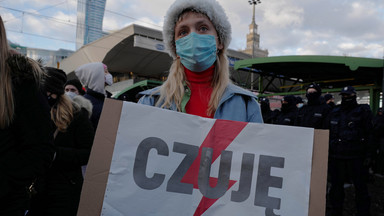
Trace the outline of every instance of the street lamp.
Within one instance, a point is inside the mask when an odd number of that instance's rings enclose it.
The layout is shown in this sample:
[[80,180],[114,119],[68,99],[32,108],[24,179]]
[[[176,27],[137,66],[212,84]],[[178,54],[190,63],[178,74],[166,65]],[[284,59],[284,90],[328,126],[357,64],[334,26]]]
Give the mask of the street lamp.
[[255,4],[259,4],[262,2],[259,0],[251,0],[253,1],[249,0],[248,2],[252,5],[253,4],[257,5]]
[[[248,0],[249,4],[253,6],[253,10],[252,23],[255,24],[255,5],[260,4],[261,2],[261,0]],[[252,60],[255,56],[254,57],[254,52],[255,42],[254,37],[251,38],[253,38],[252,45]],[[251,90],[253,90],[254,74],[255,73],[251,72]],[[256,32],[252,31],[253,34],[256,34],[254,33]]]

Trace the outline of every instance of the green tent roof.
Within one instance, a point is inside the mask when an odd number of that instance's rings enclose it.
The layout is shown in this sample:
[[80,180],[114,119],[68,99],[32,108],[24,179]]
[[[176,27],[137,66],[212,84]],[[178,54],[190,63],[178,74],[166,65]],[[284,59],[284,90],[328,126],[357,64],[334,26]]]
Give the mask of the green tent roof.
[[[118,99],[129,101],[135,101],[136,97],[137,94],[142,91],[153,88],[162,84],[164,82],[152,80],[143,80],[125,88],[115,95],[113,98]],[[125,96],[124,98],[122,97]]]
[[[235,70],[247,70],[251,72],[257,73],[263,76],[269,76],[279,78],[292,79],[290,78],[299,79],[302,83],[323,81],[342,80],[347,81],[349,85],[381,84],[382,78],[384,59],[365,58],[342,56],[319,56],[310,55],[306,56],[279,56],[258,58],[242,60],[235,62]],[[341,86],[347,84],[344,82],[339,82]]]

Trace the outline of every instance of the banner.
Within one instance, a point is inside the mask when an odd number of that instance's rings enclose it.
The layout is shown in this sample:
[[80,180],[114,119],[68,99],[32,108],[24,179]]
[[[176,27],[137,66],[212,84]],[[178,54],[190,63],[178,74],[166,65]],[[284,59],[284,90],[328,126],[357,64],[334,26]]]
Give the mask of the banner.
[[[226,215],[286,215],[290,216],[311,215],[311,193],[324,196],[318,199],[321,204],[313,207],[319,212],[324,211],[325,185],[326,169],[321,169],[320,192],[315,192],[312,180],[313,176],[314,140],[317,132],[310,128],[293,127],[209,119],[143,105],[126,102],[122,103],[108,100],[102,115],[102,121],[115,123],[101,123],[113,133],[100,132],[99,127],[95,139],[105,139],[104,146],[113,146],[103,150],[95,141],[88,167],[80,204],[79,215],[94,215],[87,211],[92,203],[99,205],[97,215],[189,215],[193,216]],[[99,161],[103,151],[106,155],[108,166],[97,167],[91,162]],[[106,111],[113,115],[108,121]],[[319,167],[326,167],[326,161]],[[322,135],[321,140],[327,141]],[[102,181],[100,175],[104,176]]]

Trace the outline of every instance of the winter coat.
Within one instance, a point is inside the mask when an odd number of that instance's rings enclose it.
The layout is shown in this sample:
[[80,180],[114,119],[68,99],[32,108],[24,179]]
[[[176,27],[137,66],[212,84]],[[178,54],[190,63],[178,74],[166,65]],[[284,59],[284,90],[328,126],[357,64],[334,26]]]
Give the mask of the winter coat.
[[298,110],[296,106],[296,104],[293,104],[286,109],[287,110],[283,109],[277,114],[277,115],[275,119],[274,124],[283,125],[295,126],[297,123],[297,118]]
[[[256,99],[257,97],[252,93],[232,84],[229,84],[220,100],[219,105],[214,115],[214,119],[221,119],[238,121],[263,123],[260,107]],[[137,103],[154,106],[159,96],[158,89],[159,91],[159,87],[139,93],[144,96]],[[177,109],[174,103],[169,109],[176,111]]]
[[374,136],[374,140],[376,144],[375,150],[376,154],[374,156],[375,161],[374,166],[374,170],[375,172],[380,174],[384,174],[384,132],[383,134],[384,128],[384,116],[382,115],[376,115],[373,121],[374,128],[373,132]]
[[279,113],[279,111],[277,110],[272,111],[268,106],[267,108],[269,109],[264,109],[264,110],[262,109],[263,122],[269,124],[273,124],[275,122],[276,118]]
[[319,100],[318,103],[309,105],[310,104],[304,105],[301,109],[300,107],[298,115],[297,124],[298,126],[309,127],[317,129],[327,129],[325,126],[326,122],[325,122],[327,117],[331,110],[330,106],[329,106],[325,103]]
[[92,110],[92,114],[90,119],[92,123],[92,125],[95,131],[96,131],[101,114],[103,107],[105,96],[105,95],[94,91],[91,89],[87,89],[87,93],[83,96],[90,101],[91,101],[93,107]]
[[369,105],[356,105],[349,109],[343,109],[339,106],[333,109],[327,119],[327,126],[330,130],[329,151],[330,158],[346,158],[344,159],[371,157],[375,148],[372,137],[373,133],[372,114]]
[[[76,96],[73,103],[77,111],[74,113],[74,117],[72,121],[65,132],[58,132],[54,142],[56,150],[56,157],[46,176],[38,180],[37,187],[37,193],[33,198],[30,212],[28,215],[33,216],[44,215],[67,216],[76,215],[80,199],[80,195],[83,182],[82,170],[81,167],[87,164],[94,138],[94,130],[89,119],[89,109],[87,112],[86,108],[91,108],[90,102],[81,96]],[[86,105],[78,105],[79,102]]]
[[18,209],[22,211],[27,208],[29,197],[26,188],[28,188],[36,177],[44,174],[52,162],[54,153],[53,142],[53,129],[51,123],[49,111],[49,106],[46,97],[42,92],[33,74],[32,69],[31,60],[25,57],[13,55],[8,60],[8,65],[11,69],[15,112],[14,118],[10,126],[4,129],[0,129],[0,206],[0,215],[14,215],[9,212]]

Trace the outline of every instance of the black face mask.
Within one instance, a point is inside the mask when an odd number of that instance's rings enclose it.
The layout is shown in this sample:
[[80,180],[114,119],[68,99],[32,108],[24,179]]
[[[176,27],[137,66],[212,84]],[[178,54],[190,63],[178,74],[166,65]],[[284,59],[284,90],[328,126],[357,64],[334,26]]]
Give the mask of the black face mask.
[[318,101],[319,97],[320,97],[321,93],[317,92],[313,92],[311,93],[307,93],[306,96],[308,100],[309,104],[310,103],[317,101]]
[[334,102],[330,102],[327,104],[331,107],[335,107],[335,103]]
[[52,107],[57,103],[57,98],[55,99],[50,96],[52,95],[48,95],[47,98],[49,106]]
[[289,109],[291,105],[288,103],[283,103],[281,107],[281,111],[284,112],[290,111],[289,110]]
[[356,104],[357,104],[356,98],[358,97],[355,94],[354,96],[342,97],[341,106],[344,108],[348,108],[354,106]]

